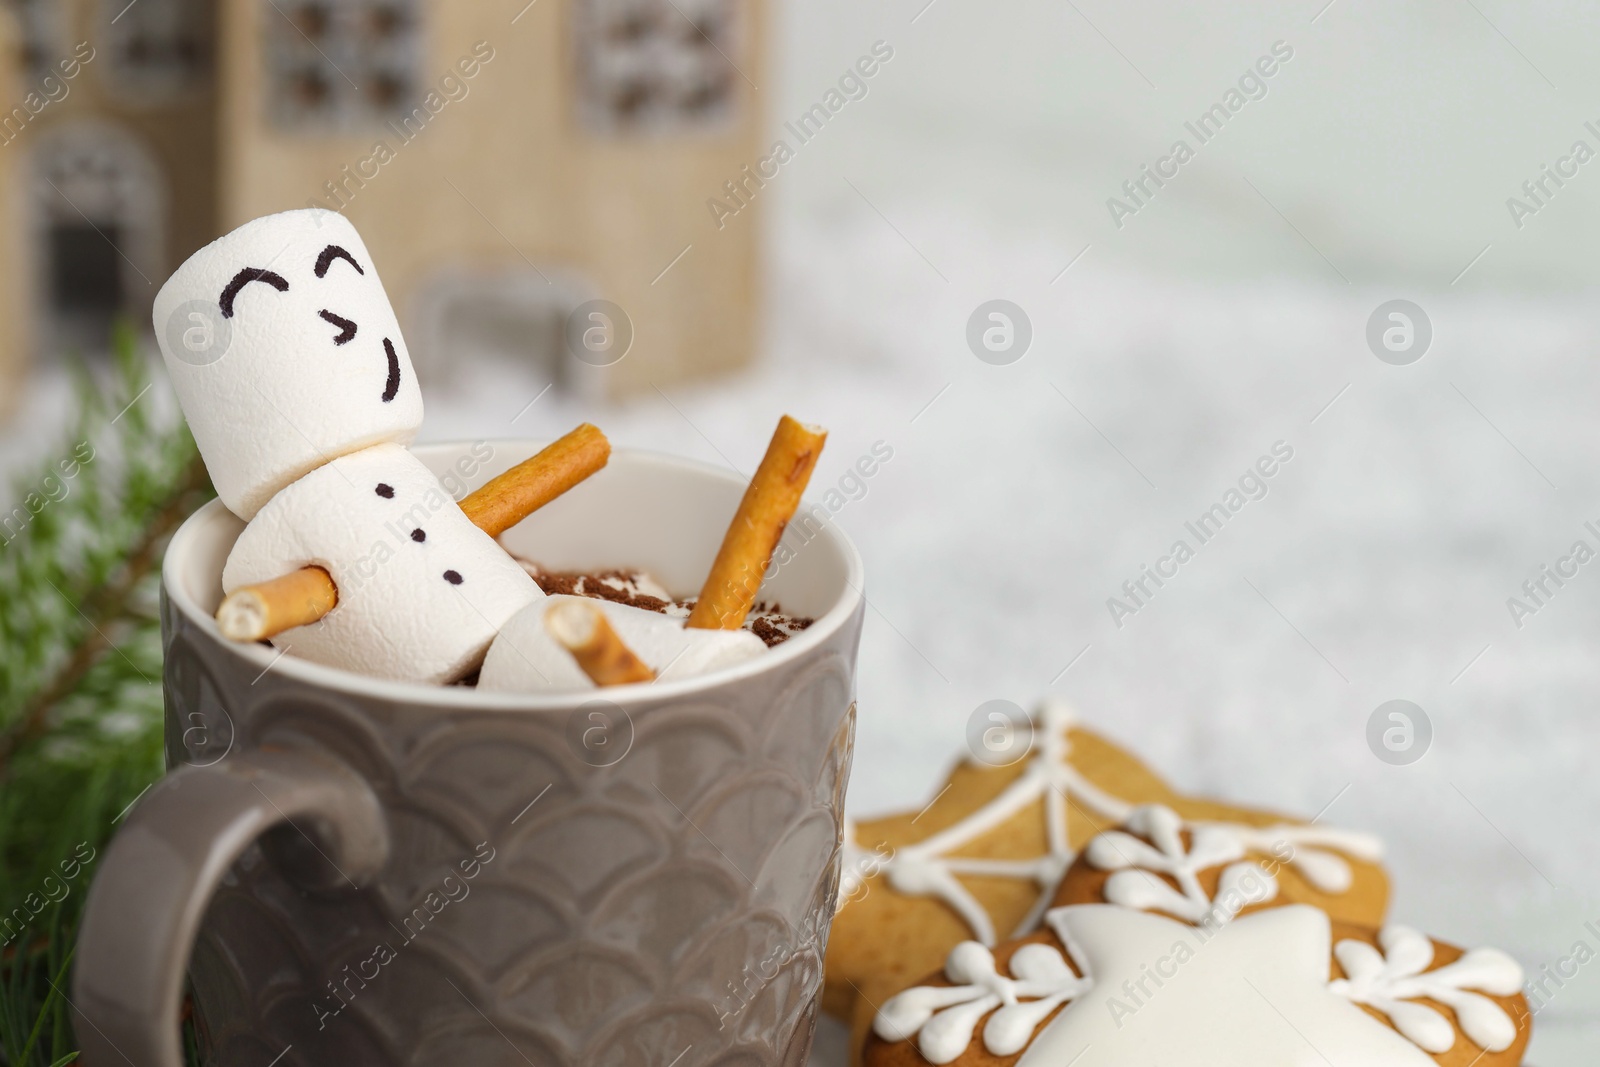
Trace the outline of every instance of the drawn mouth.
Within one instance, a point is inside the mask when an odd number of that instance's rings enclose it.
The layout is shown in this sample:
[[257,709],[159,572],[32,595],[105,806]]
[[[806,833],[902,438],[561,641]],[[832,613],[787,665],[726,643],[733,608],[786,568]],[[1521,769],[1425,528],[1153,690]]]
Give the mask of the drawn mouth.
[[387,403],[392,401],[397,395],[401,379],[400,366],[398,356],[392,342],[389,338],[385,338],[383,344],[388,360],[388,376],[385,390],[382,396],[383,402]]

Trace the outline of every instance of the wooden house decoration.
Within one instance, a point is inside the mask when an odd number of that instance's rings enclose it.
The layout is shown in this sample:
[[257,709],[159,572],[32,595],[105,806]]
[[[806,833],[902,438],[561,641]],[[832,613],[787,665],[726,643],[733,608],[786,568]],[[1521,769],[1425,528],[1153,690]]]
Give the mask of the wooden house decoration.
[[[361,230],[399,312],[420,374],[439,378],[464,361],[486,357],[518,361],[557,383],[623,393],[736,368],[751,356],[757,330],[759,225],[752,210],[719,227],[704,206],[762,152],[757,89],[763,78],[764,9],[747,0],[487,0],[0,0],[0,410],[13,401],[30,363],[104,347],[110,324],[121,315],[143,326],[160,283],[193,250],[252,217],[311,204],[342,212]],[[570,318],[591,300],[608,300],[626,313],[632,343],[624,358],[572,358]]]

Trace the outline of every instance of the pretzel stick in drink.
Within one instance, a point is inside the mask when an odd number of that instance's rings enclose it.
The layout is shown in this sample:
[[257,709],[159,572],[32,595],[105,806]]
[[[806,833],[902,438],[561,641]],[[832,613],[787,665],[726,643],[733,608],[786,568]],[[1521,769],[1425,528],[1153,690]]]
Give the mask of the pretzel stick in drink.
[[568,601],[550,607],[544,617],[544,625],[553,638],[571,653],[580,668],[597,686],[604,687],[655,680],[655,672],[627,647],[600,609],[592,604]]
[[[600,430],[586,422],[522,463],[486,483],[461,501],[460,506],[469,519],[494,538],[607,465],[611,445]],[[221,634],[232,641],[250,642],[268,639],[289,629],[314,623],[333,610],[339,600],[336,585],[326,569],[311,566],[273,580],[237,589],[225,598],[216,615]]]
[[762,461],[743,496],[696,603],[685,625],[692,628],[735,630],[741,628],[754,603],[761,581],[787,524],[795,512],[827,438],[825,429],[800,423],[786,414],[780,421]]
[[529,459],[493,479],[461,501],[460,508],[473,523],[493,537],[497,537],[538,509],[566,492],[605,466],[610,456],[610,443],[597,427],[585,422]]

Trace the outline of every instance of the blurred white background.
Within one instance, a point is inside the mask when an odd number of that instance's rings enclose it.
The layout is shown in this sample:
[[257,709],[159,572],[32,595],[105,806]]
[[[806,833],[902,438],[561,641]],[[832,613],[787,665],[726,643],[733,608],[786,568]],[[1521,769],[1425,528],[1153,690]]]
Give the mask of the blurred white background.
[[[1059,696],[1187,789],[1300,814],[1380,833],[1391,845],[1396,918],[1458,943],[1502,945],[1534,972],[1568,954],[1600,914],[1600,864],[1589,834],[1600,805],[1593,763],[1600,751],[1600,562],[1585,567],[1518,628],[1506,600],[1581,538],[1600,551],[1600,480],[1590,428],[1600,397],[1591,291],[1600,265],[1600,158],[1583,166],[1518,228],[1506,202],[1583,140],[1599,154],[1600,6],[1496,0],[1310,0],[1306,4],[810,0],[777,5],[776,80],[759,86],[774,129],[812,105],[880,39],[895,56],[760,195],[769,242],[768,334],[757,368],[734,379],[598,406],[553,392],[527,407],[547,382],[511,366],[478,366],[429,398],[428,438],[551,436],[587,417],[624,445],[664,449],[752,470],[780,410],[832,428],[813,488],[830,487],[878,440],[895,454],[835,519],[862,548],[870,572],[852,808],[858,815],[922,806],[963,748],[967,718],[982,701]],[[1105,604],[1280,440],[1295,453],[1255,500],[1120,629]],[[1137,214],[1114,226],[1105,202],[1169,147],[1280,40],[1294,56]],[[1579,1064],[1600,1039],[1600,964],[1583,968],[1539,1015],[1533,1064]],[[1033,324],[1031,349],[1011,366],[981,363],[966,343],[968,317],[995,297],[1019,304]],[[1372,711],[1395,698],[1417,702],[1433,724],[1431,749],[1409,767],[1381,762],[1365,738]],[[1397,297],[1416,302],[1433,325],[1431,346],[1410,366],[1380,362],[1364,336],[1373,310]],[[5,446],[12,459],[49,441],[64,390],[48,376]],[[817,1062],[839,1062],[839,1034],[827,1032]]]
[[[1309,4],[1145,2],[1007,3],[1003,7],[950,0],[858,4],[823,0],[781,7],[782,85],[777,114],[791,118],[817,98],[858,51],[877,38],[895,45],[896,57],[872,86],[874,97],[807,150],[785,191],[796,209],[819,211],[840,198],[841,172],[867,192],[930,203],[1078,249],[1092,242],[1097,262],[1213,280],[1285,275],[1317,281],[1446,287],[1487,244],[1493,248],[1457,287],[1538,292],[1581,286],[1594,269],[1590,243],[1600,192],[1586,167],[1556,195],[1554,209],[1514,226],[1504,201],[1582,138],[1600,152],[1600,142],[1582,123],[1600,119],[1600,75],[1589,58],[1600,31],[1600,8],[1573,2],[1311,0]],[[1245,106],[1138,218],[1114,230],[1104,200],[1187,133],[1182,126],[1216,102],[1276,40],[1295,53],[1267,83],[1268,95]],[[1270,205],[1287,216],[1336,268],[1308,249]],[[939,263],[940,236],[928,234],[926,252]]]

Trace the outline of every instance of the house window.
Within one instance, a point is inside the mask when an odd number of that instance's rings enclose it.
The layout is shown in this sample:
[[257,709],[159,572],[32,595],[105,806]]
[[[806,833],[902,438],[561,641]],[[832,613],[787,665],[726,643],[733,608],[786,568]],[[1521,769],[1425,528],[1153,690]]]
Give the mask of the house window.
[[262,0],[268,77],[266,97],[272,120],[285,127],[346,132],[366,131],[408,113],[418,95],[419,23],[416,0]]
[[20,57],[28,82],[37,85],[46,74],[53,73],[55,63],[69,54],[72,48],[66,38],[65,7],[59,0],[10,0],[9,5],[17,21],[21,36]]
[[607,132],[660,131],[722,128],[732,119],[742,60],[737,20],[732,0],[581,0],[577,17],[580,119],[591,128]]
[[209,72],[214,4],[205,0],[139,0],[131,5],[126,0],[101,0],[103,32],[110,78],[117,90],[146,100],[171,98],[200,86]]
[[54,127],[40,136],[31,159],[31,198],[27,214],[33,229],[35,304],[41,311],[41,345],[46,351],[92,353],[106,350],[113,322],[120,318],[147,322],[156,285],[164,275],[163,232],[168,207],[166,186],[150,153],[128,129],[92,120],[81,120]]

